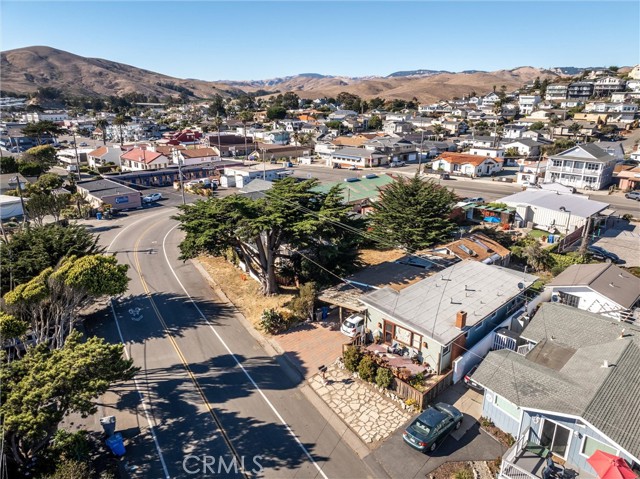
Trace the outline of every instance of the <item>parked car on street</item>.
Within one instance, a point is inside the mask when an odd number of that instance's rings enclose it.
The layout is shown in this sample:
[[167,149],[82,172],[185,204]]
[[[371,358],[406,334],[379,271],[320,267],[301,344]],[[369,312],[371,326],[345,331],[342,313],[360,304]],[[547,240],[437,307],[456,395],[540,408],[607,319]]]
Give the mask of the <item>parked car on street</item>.
[[340,331],[345,335],[351,338],[353,338],[364,333],[364,317],[360,315],[354,314],[347,317],[343,322]]
[[85,142],[80,142],[78,146],[82,147],[86,147],[89,145]]
[[620,258],[614,253],[608,251],[603,248],[593,245],[592,245],[587,248],[587,250],[593,258],[605,261],[610,261],[614,263],[620,263]]
[[143,197],[143,203],[147,203],[147,204],[159,201],[163,198],[161,194],[159,193],[152,193]]
[[405,166],[406,163],[403,161],[399,160],[395,160],[391,162],[389,166],[392,167],[398,167]]
[[478,392],[483,392],[484,388],[479,384],[472,379],[472,377],[473,373],[477,370],[478,366],[479,365],[476,365],[472,367],[472,369],[464,376],[463,380],[466,386],[477,391]]
[[625,198],[634,200],[639,201],[640,201],[640,191],[632,191],[630,192],[625,194]]
[[448,435],[452,431],[460,428],[463,419],[463,415],[458,409],[448,404],[443,403],[439,403],[429,407],[417,417],[412,422],[403,433],[403,440],[412,447],[422,452],[433,452]]

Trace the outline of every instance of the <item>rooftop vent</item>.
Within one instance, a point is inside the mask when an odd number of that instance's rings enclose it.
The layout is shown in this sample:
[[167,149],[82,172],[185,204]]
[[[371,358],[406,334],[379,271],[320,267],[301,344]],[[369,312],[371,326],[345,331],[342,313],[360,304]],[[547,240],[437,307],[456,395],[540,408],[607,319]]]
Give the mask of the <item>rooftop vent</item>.
[[609,361],[605,359],[603,362],[602,366],[600,367],[605,368],[609,368],[610,366]]

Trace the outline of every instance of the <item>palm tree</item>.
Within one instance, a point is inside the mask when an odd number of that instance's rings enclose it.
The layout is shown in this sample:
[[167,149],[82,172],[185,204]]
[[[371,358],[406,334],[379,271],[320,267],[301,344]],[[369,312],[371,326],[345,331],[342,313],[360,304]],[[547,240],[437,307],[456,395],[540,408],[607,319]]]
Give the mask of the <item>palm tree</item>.
[[245,161],[247,157],[247,137],[246,124],[251,121],[253,121],[254,116],[252,111],[245,110],[240,113],[238,117],[243,125],[244,140],[245,146],[244,155]]
[[221,140],[220,131],[221,127],[224,123],[222,118],[218,115],[212,119],[211,122],[212,126],[217,130],[218,144],[218,149],[219,155],[221,158]]
[[123,143],[123,126],[126,125],[126,120],[124,116],[125,115],[118,115],[114,120],[114,122],[113,122],[115,126],[118,126],[119,130],[120,140],[120,144],[122,147]]
[[106,119],[102,118],[96,121],[96,127],[101,129],[102,133],[103,145],[107,146],[106,145],[106,130],[108,126],[108,122]]

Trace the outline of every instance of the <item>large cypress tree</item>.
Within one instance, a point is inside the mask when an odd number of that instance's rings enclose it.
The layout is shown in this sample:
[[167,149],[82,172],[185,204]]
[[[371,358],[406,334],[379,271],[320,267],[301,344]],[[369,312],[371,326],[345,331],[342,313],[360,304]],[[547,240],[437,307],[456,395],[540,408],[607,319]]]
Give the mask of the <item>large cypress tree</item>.
[[377,238],[384,238],[384,244],[397,246],[412,251],[429,247],[439,242],[446,240],[455,227],[450,218],[452,208],[456,201],[456,195],[445,187],[439,185],[432,180],[425,180],[417,176],[409,179],[402,177],[381,191],[379,201],[373,204],[373,212],[370,217],[373,231]]

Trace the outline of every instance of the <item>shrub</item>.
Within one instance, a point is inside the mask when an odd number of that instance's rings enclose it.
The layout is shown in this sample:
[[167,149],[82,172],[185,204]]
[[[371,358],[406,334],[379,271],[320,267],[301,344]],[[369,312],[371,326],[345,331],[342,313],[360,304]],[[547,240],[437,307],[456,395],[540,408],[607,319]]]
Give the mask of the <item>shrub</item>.
[[364,356],[360,362],[358,366],[358,373],[360,378],[368,382],[374,382],[376,378],[377,366],[373,359],[369,356]]
[[66,459],[84,462],[90,459],[90,447],[89,440],[87,436],[87,431],[81,430],[74,433],[68,432],[64,430],[58,430],[54,436],[50,450],[55,456],[62,457]]
[[290,301],[289,306],[294,315],[303,320],[309,319],[313,319],[314,309],[317,292],[317,288],[314,282],[309,282],[302,285],[299,290],[299,296],[295,297]]
[[472,471],[467,468],[462,468],[457,471],[453,474],[454,479],[474,479],[474,476]]
[[349,346],[345,351],[343,357],[344,362],[346,369],[352,372],[356,372],[360,363],[362,359],[362,353],[359,348],[353,346]]
[[393,379],[393,375],[391,371],[387,368],[382,368],[382,367],[377,370],[375,381],[377,385],[382,388],[387,389],[392,385]]
[[405,404],[410,407],[417,407],[418,405],[417,401],[415,399],[411,398],[405,400]]
[[622,219],[628,222],[629,222],[633,219],[633,215],[628,213],[622,216]]
[[263,311],[260,323],[263,330],[270,334],[277,334],[287,329],[288,323],[281,313],[273,309],[267,309]]
[[425,378],[423,373],[418,373],[413,377],[409,380],[409,384],[414,388],[418,388],[423,385],[423,383]]

